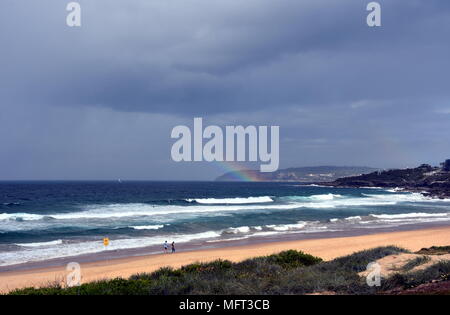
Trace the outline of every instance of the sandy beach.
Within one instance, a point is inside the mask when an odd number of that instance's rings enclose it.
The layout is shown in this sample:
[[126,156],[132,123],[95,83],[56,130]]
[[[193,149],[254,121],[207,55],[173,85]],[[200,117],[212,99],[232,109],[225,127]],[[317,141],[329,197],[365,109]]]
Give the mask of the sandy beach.
[[[394,245],[415,251],[425,247],[450,245],[450,227],[442,227],[420,230],[383,233],[359,236],[275,242],[211,249],[182,252],[171,254],[161,254],[106,260],[81,264],[82,283],[118,277],[126,278],[134,274],[153,271],[164,266],[178,267],[198,261],[206,262],[218,259],[227,259],[235,262],[257,256],[267,255],[289,249],[301,250],[328,260],[362,250],[379,246]],[[37,287],[54,283],[64,281],[67,274],[65,266],[61,266],[0,273],[0,292],[4,293],[14,289],[33,286]]]

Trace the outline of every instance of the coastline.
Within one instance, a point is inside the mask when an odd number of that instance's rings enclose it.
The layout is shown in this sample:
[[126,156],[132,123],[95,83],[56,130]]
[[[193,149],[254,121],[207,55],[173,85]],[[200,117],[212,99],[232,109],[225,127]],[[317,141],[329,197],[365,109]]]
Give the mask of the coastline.
[[[235,262],[258,256],[268,255],[289,249],[296,249],[328,260],[362,250],[380,246],[396,245],[414,251],[425,247],[450,245],[450,225],[441,226],[429,227],[419,226],[405,230],[398,231],[375,231],[361,235],[352,235],[328,236],[312,235],[304,239],[289,240],[273,239],[262,242],[254,241],[247,244],[232,244],[220,247],[187,250],[173,254],[156,254],[115,258],[108,258],[101,260],[80,261],[83,283],[99,280],[119,277],[126,278],[134,274],[154,271],[165,266],[176,268],[195,262],[206,262],[218,259],[226,259]],[[0,292],[5,293],[13,289],[33,286],[43,286],[63,281],[67,274],[65,269],[66,263],[54,266],[8,271],[0,271]],[[77,261],[76,257],[72,257],[70,261]]]
[[434,167],[428,164],[423,164],[415,168],[398,169],[379,171],[362,175],[338,178],[336,181],[326,183],[325,185],[331,187],[339,187],[343,188],[348,187],[362,187],[399,188],[405,192],[416,192],[429,197],[439,199],[446,199],[450,198],[450,160],[445,160],[440,167]]

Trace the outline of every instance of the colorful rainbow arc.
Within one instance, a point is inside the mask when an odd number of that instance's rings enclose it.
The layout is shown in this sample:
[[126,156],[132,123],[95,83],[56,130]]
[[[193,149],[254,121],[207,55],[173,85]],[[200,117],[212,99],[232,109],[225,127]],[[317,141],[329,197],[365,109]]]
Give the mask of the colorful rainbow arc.
[[232,173],[236,180],[252,182],[257,182],[261,180],[256,176],[249,170],[242,167],[242,165],[236,162],[229,162],[223,161],[225,162],[214,162],[215,165],[219,168],[225,173]]

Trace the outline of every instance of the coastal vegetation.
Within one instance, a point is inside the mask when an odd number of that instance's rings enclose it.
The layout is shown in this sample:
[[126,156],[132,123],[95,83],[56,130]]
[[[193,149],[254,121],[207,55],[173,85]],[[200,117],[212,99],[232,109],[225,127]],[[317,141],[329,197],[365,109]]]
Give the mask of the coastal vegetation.
[[418,266],[422,265],[430,261],[431,260],[430,257],[426,256],[420,256],[407,262],[402,268],[403,271],[408,271],[412,270]]
[[[223,294],[229,295],[238,294],[311,294],[315,293],[340,294],[400,294],[420,286],[422,290],[414,293],[430,293],[449,294],[450,290],[445,289],[450,279],[450,261],[441,261],[425,269],[418,271],[413,270],[415,266],[424,263],[426,258],[411,262],[405,267],[409,271],[402,270],[387,278],[383,278],[379,287],[371,287],[367,285],[365,277],[361,277],[358,273],[365,271],[368,264],[390,255],[397,255],[409,252],[404,249],[392,246],[388,246],[362,251],[329,261],[324,261],[320,258],[294,250],[285,251],[274,255],[253,258],[236,263],[225,260],[218,260],[207,263],[195,263],[176,269],[165,267],[151,273],[136,274],[128,279],[119,278],[83,284],[81,286],[64,288],[59,284],[50,285],[44,288],[29,288],[17,290],[10,293],[16,295],[108,295],[112,294],[127,295],[136,295]],[[432,284],[432,289],[423,291],[423,285]],[[444,289],[440,286],[436,290],[436,283],[444,283]]]
[[340,178],[330,183],[325,184],[335,187],[372,187],[395,188],[406,191],[419,192],[429,196],[445,199],[450,197],[450,160],[446,160],[438,168],[427,164],[423,164],[415,168],[397,169],[378,171],[363,175]]

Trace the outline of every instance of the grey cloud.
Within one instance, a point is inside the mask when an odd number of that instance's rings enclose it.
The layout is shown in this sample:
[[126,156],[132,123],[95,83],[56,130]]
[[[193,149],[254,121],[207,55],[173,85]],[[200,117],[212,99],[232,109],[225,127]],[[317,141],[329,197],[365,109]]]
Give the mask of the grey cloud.
[[[99,105],[120,110],[180,113],[190,115],[205,112],[211,114],[245,108],[265,108],[295,102],[302,106],[334,103],[343,101],[354,102],[366,97],[395,99],[443,93],[444,87],[442,68],[449,68],[449,42],[443,39],[448,32],[449,5],[442,1],[431,1],[424,5],[414,1],[383,1],[383,27],[378,30],[369,29],[365,24],[365,2],[360,0],[346,1],[250,1],[238,4],[232,1],[203,2],[198,0],[184,1],[134,1],[131,5],[119,1],[80,1],[83,9],[83,27],[79,30],[72,30],[62,26],[64,14],[61,1],[46,1],[31,4],[19,0],[4,19],[10,30],[19,29],[17,36],[6,36],[7,29],[3,29],[7,58],[3,58],[4,78],[10,85],[4,93],[28,103],[66,105]],[[24,10],[40,13],[30,17]],[[16,14],[30,20],[11,18]]]
[[203,116],[209,123],[281,125],[281,167],[326,164],[362,164],[385,167],[427,162],[437,163],[448,156],[450,125],[448,111],[450,58],[450,2],[445,0],[382,0],[382,28],[368,28],[365,23],[367,0],[280,0],[219,1],[181,0],[80,0],[83,12],[81,29],[72,29],[65,26],[65,0],[3,0],[0,5],[0,102],[1,178],[115,178],[208,179],[220,172],[209,164],[175,164],[170,159],[170,130],[176,123],[190,124],[194,116]]

